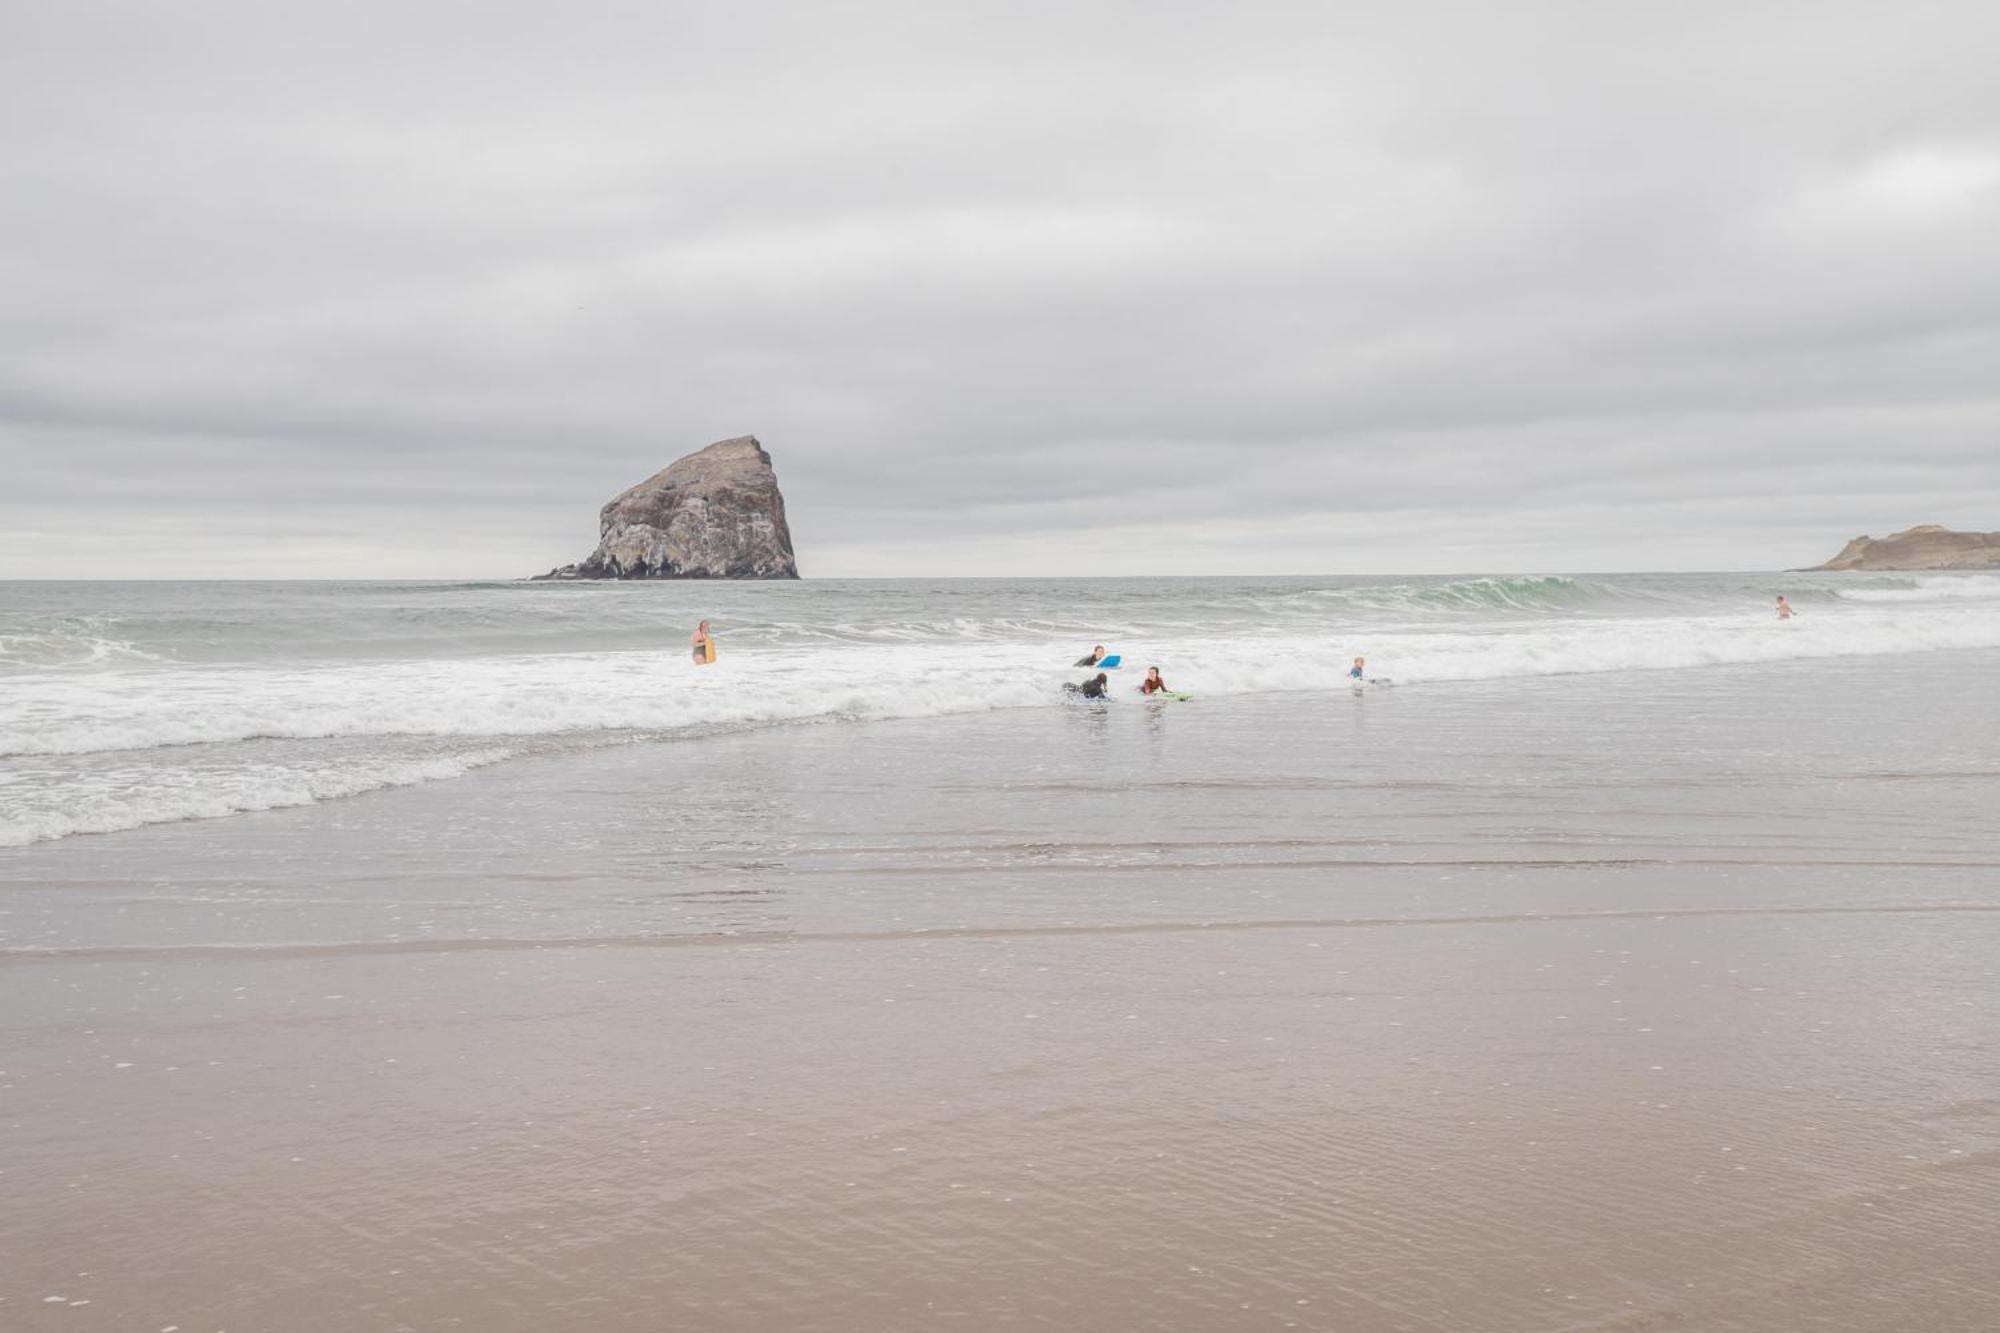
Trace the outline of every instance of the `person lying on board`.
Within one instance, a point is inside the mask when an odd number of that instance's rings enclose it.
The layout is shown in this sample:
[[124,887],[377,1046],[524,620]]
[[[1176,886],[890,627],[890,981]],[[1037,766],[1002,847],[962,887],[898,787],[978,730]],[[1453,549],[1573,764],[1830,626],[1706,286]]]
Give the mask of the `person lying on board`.
[[1104,645],[1096,645],[1088,655],[1078,660],[1074,665],[1080,667],[1095,666],[1106,654]]
[[1169,692],[1157,666],[1152,666],[1147,669],[1146,677],[1139,688],[1140,692],[1145,695]]
[[1108,676],[1101,672],[1094,677],[1079,683],[1065,683],[1064,687],[1066,691],[1079,694],[1084,698],[1099,699],[1107,697],[1108,685]]

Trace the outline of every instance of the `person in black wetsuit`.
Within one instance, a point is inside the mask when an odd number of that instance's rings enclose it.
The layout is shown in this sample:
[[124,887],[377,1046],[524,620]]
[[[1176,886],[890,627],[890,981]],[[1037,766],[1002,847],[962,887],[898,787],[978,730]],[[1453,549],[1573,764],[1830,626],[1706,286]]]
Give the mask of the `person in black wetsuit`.
[[1077,693],[1083,698],[1100,699],[1107,697],[1108,687],[1108,676],[1101,672],[1094,677],[1080,683],[1066,683],[1064,687],[1066,691]]
[[1074,665],[1080,667],[1087,667],[1094,666],[1105,656],[1105,649],[1103,645],[1097,645],[1091,650],[1090,654],[1078,660]]

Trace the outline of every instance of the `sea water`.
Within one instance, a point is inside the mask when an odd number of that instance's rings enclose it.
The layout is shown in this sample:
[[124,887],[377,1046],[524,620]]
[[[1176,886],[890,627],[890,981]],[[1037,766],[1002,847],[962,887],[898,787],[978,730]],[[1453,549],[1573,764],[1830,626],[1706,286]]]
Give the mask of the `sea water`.
[[[1605,578],[651,585],[10,586],[4,805],[19,844],[0,853],[0,1328],[741,1330],[1090,1329],[1411,1333],[2000,1327],[1992,1262],[2000,1221],[2000,656],[1991,576],[1610,576]],[[1127,655],[1105,704],[1064,695],[1094,643]],[[719,663],[694,668],[685,639],[703,615],[720,634]],[[1142,701],[1138,673],[1155,662],[1190,702]],[[1356,653],[1397,684],[1350,691],[1343,670]]]
[[[1886,663],[1935,650],[2000,648],[2000,574],[1619,574],[1463,577],[813,581],[794,583],[0,583],[0,846],[332,800],[379,788],[449,779],[485,766],[540,754],[813,720],[856,721],[1057,706],[1077,658],[1098,643],[1125,658],[1113,698],[1157,664],[1174,690],[1215,697],[1341,688],[1353,656],[1400,688],[1449,689],[1471,682],[1596,673],[1680,671],[1799,659],[1881,656]],[[719,636],[720,661],[701,669],[689,662],[688,633],[705,617]],[[1782,590],[1799,614],[1780,623],[1773,599]]]

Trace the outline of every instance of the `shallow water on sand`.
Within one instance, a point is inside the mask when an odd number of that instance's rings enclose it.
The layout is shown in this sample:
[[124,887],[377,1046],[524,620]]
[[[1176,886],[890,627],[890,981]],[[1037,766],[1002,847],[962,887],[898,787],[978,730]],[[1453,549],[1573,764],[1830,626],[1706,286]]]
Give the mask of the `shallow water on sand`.
[[312,807],[0,850],[0,1326],[12,1328],[1201,1329],[1992,1329],[2000,1313],[2000,656],[1940,651],[1898,665],[1840,661],[1136,703],[776,729],[529,759],[448,782]]
[[[1057,703],[1085,644],[1105,642],[1204,698],[1327,688],[1358,653],[1404,684],[1505,680],[1523,684],[1553,676],[1872,656],[1886,671],[1918,654],[2000,648],[2000,574],[1774,575],[1768,573],[1426,578],[939,580],[604,584],[48,584],[0,582],[0,846],[334,800],[370,790],[447,780],[496,764],[609,745],[818,721],[928,717]],[[696,671],[686,659],[689,630],[709,616],[723,644],[719,662]],[[1773,588],[1789,591],[1801,614],[1781,623],[1773,612]]]

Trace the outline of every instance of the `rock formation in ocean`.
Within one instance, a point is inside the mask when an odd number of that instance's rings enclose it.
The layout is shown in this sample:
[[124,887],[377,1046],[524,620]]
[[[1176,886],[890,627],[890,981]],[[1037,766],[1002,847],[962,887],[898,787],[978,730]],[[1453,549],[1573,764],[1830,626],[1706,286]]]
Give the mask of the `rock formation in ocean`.
[[597,579],[796,579],[798,574],[783,501],[769,456],[754,436],[723,440],[685,457],[614,498],[600,510],[600,544],[588,558],[537,577],[546,580]]
[[1863,535],[1852,540],[1836,557],[1814,569],[1831,571],[1862,570],[1904,571],[1979,570],[2000,569],[2000,532],[1958,532],[1936,525],[1922,525],[1879,539]]

